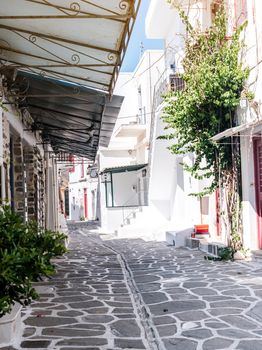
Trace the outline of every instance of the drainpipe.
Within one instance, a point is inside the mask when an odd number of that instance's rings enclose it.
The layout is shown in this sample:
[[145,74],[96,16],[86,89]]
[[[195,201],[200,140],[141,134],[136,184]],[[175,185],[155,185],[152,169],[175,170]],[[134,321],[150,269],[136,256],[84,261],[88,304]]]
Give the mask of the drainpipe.
[[149,51],[149,78],[150,90],[149,88],[150,92],[150,111],[152,111],[153,105],[152,87],[152,80],[151,65],[151,54]]
[[[0,166],[4,165],[3,164],[3,117],[3,110],[1,106],[0,107]],[[3,93],[2,78],[0,81],[0,87],[2,99],[1,103],[3,100]]]
[[[153,98],[152,87],[152,83],[151,60],[151,52],[149,52],[149,57],[148,55],[149,62],[148,60],[149,66],[149,83],[150,103],[150,111],[154,110],[153,109]],[[150,141],[150,136],[151,132],[150,127],[152,123],[152,111],[151,114],[147,114],[150,115],[151,115],[150,123],[149,124],[149,129],[148,126],[148,120],[146,123],[146,140],[149,145]],[[150,150],[146,149],[146,161],[149,162],[149,151]],[[146,111],[145,111],[146,113],[148,112]],[[149,132],[149,136],[148,134]]]
[[[5,190],[5,185],[4,187],[5,181],[4,176],[3,157],[3,125],[3,109],[4,108],[0,107],[0,168],[1,174],[0,174],[1,188],[2,190],[0,194],[0,200],[4,199],[6,197]],[[0,78],[0,89],[1,91],[2,101],[3,103],[4,96],[4,92],[2,82],[2,78]]]

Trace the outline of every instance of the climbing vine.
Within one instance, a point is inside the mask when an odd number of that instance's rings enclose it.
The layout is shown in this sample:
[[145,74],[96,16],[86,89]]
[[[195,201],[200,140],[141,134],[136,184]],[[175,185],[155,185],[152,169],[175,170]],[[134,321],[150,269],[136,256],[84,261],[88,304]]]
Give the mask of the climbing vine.
[[227,37],[227,17],[222,5],[214,20],[213,25],[204,32],[194,28],[185,13],[178,8],[180,16],[186,27],[187,34],[185,40],[185,55],[183,59],[183,72],[181,76],[185,84],[183,91],[170,92],[166,97],[166,103],[163,119],[169,132],[160,138],[175,140],[169,148],[175,154],[182,154],[193,153],[195,156],[193,164],[183,164],[183,167],[198,179],[209,178],[209,184],[202,192],[195,195],[203,196],[211,193],[219,187],[223,187],[226,204],[226,223],[230,244],[239,248],[240,212],[240,160],[239,141],[238,137],[225,138],[221,141],[213,141],[212,136],[236,125],[235,111],[245,90],[245,82],[249,74],[249,70],[243,67],[239,59],[239,54],[243,44],[239,38],[244,28],[245,24],[236,29],[231,37]]

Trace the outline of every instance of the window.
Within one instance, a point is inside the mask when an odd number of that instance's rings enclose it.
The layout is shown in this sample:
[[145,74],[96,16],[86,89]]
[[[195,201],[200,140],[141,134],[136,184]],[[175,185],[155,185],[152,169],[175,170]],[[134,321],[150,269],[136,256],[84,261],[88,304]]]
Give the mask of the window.
[[4,201],[5,199],[8,203],[9,199],[9,186],[8,171],[8,167],[7,163],[5,163],[3,164],[4,168],[4,173],[5,189],[5,196]]
[[171,91],[179,91],[184,90],[185,84],[184,80],[176,74],[170,74],[169,79],[169,83]]
[[74,155],[69,155],[69,161],[72,165],[72,166],[69,170],[69,172],[73,173],[75,170]]
[[69,192],[67,188],[64,193],[65,203],[65,214],[67,218],[69,215]]
[[81,178],[85,177],[84,176],[84,160],[82,157],[81,166]]
[[112,173],[109,172],[104,174],[105,185],[106,197],[106,206],[109,207],[113,207],[113,190],[112,177]]
[[235,21],[235,25],[238,26],[242,24],[247,20],[247,1],[245,0],[235,0],[234,3]]
[[219,10],[219,9],[223,2],[223,0],[214,0],[211,4],[211,19],[212,23],[213,23],[216,16]]

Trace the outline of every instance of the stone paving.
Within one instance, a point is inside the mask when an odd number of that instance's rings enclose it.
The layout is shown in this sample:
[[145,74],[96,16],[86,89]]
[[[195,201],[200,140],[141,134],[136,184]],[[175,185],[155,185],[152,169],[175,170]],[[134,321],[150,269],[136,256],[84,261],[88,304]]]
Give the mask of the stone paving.
[[73,227],[71,234],[70,252],[63,258],[56,261],[58,272],[52,280],[38,283],[38,287],[41,293],[41,299],[23,312],[24,331],[22,341],[14,347],[1,348],[6,349],[98,350],[128,349],[207,350],[225,349],[252,350],[262,350],[262,263],[232,263],[205,261],[201,252],[169,247],[164,243],[148,242],[141,240],[102,240],[98,235],[89,233],[84,227]]

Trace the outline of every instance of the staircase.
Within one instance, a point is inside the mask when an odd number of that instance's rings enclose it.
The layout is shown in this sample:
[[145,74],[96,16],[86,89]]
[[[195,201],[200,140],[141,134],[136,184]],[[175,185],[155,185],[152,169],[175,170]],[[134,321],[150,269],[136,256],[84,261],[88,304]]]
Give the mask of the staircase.
[[145,240],[165,240],[165,234],[167,222],[162,218],[158,215],[153,212],[151,206],[140,206],[133,208],[133,210],[123,217],[123,221],[119,228],[114,232],[118,238],[130,238],[128,239],[137,238],[141,238]]
[[141,206],[137,206],[139,207],[135,207],[132,211],[125,215],[125,208],[123,208],[123,224],[122,222],[121,227],[124,227],[133,223],[137,217],[139,213],[141,213],[143,211],[143,207]]
[[250,253],[250,260],[255,262],[262,263],[262,250],[252,250]]

